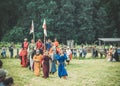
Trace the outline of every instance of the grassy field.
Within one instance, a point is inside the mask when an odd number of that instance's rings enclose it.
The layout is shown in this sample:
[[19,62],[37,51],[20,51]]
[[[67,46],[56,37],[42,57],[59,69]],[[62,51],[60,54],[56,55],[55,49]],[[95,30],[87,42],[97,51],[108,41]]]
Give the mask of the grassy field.
[[60,79],[58,76],[56,71],[55,75],[49,75],[51,76],[47,79],[42,78],[42,71],[40,77],[36,77],[33,73],[32,71],[31,71],[27,68],[22,68],[20,65],[20,60],[18,59],[2,59],[3,63],[3,68],[7,70],[8,72],[8,76],[12,76],[14,79],[15,85],[13,86],[120,86],[120,62],[108,62],[104,59],[81,59],[83,60],[74,59],[72,60],[70,65],[67,65],[66,69],[67,69],[69,75],[67,79],[68,80]]

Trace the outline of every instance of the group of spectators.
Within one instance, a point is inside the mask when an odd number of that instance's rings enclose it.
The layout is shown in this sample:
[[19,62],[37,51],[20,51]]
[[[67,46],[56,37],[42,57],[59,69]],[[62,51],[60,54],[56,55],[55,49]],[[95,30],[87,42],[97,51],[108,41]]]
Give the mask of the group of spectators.
[[104,55],[105,59],[106,57],[108,61],[119,61],[119,57],[118,48],[113,46],[111,46],[108,48],[103,47],[105,48],[98,48],[98,46],[94,45],[96,46],[90,47],[86,47],[82,45],[81,46],[81,47],[77,49],[71,49],[74,57],[75,58],[79,57],[80,58],[85,58],[87,54],[87,53],[91,53],[91,57],[94,58],[98,58],[98,57],[102,58]]
[[[14,50],[15,47],[13,41],[8,48],[8,49],[10,53],[10,57],[13,58]],[[7,57],[6,53],[7,51],[7,47],[4,45],[3,45],[1,50],[1,54],[2,58],[6,58]]]
[[110,48],[105,50],[106,52],[106,57],[107,61],[119,61],[119,56],[117,47],[110,46]]

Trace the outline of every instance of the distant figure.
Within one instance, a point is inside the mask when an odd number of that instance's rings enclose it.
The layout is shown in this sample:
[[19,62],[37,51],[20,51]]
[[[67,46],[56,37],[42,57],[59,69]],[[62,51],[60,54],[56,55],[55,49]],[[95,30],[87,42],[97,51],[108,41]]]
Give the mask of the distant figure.
[[119,61],[119,57],[118,52],[116,47],[113,53],[113,59],[115,59],[115,61]]
[[2,50],[1,54],[4,59],[6,56],[6,48],[3,44],[2,49]]
[[13,53],[14,47],[15,47],[13,42],[12,42],[9,48],[10,56],[12,58],[13,58],[13,54],[15,53]]
[[60,50],[60,54],[56,54],[56,58],[58,61],[58,76],[61,78],[67,79],[68,74],[67,73],[66,69],[65,68],[65,61],[67,58],[66,54],[64,54],[63,50]]
[[82,51],[83,53],[82,57],[84,57],[85,58],[87,54],[87,52],[86,47],[82,49],[84,50]]
[[107,53],[107,61],[112,61],[113,57],[113,47],[110,47],[110,48]]
[[36,50],[36,56],[35,54],[33,58],[34,64],[34,74],[37,76],[39,76],[41,71],[41,67],[42,59],[42,54],[38,54],[40,53],[39,50]]
[[67,57],[66,61],[68,65],[69,65],[71,58],[72,51],[71,50],[69,47],[67,47],[66,52]]
[[48,54],[48,51],[46,51],[44,56],[43,57],[43,78],[48,78],[49,76],[49,66],[50,68],[49,64],[50,66],[49,61],[50,59],[51,61],[51,59]]
[[80,57],[81,57],[85,58],[87,54],[86,47],[85,49],[83,45],[82,44],[80,51]]
[[73,49],[73,52],[74,58],[77,58],[77,49]]
[[94,46],[92,50],[92,57],[98,57],[98,52],[96,46]]

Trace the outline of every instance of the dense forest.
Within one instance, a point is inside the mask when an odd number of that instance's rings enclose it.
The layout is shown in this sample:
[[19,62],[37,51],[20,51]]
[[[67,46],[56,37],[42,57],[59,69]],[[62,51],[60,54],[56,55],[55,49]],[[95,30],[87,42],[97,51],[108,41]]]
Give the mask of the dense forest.
[[96,38],[104,37],[111,38],[120,37],[120,0],[1,0],[0,3],[0,40],[3,41],[12,42],[10,41],[17,42],[21,42],[26,37],[30,40],[32,37],[32,33],[31,35],[29,34],[32,20],[34,21],[35,37],[36,39],[40,38],[43,39],[43,30],[42,26],[44,18],[46,19],[47,29],[47,34],[48,34],[47,38],[49,38],[53,40],[55,37],[62,43],[66,43],[66,40],[70,40],[72,39],[77,43],[91,43],[98,39]]

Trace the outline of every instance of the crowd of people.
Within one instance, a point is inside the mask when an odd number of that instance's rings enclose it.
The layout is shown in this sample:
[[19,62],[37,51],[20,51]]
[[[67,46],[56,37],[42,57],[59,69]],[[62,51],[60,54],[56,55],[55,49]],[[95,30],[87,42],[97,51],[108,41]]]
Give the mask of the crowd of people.
[[119,56],[118,52],[117,47],[110,46],[110,48],[105,50],[106,52],[106,57],[107,61],[119,61]]
[[30,44],[27,40],[27,38],[25,38],[23,43],[22,44],[22,49],[19,54],[21,62],[21,66],[23,67],[27,67],[32,71],[33,71],[36,76],[40,76],[41,74],[41,68],[43,72],[43,78],[48,78],[49,76],[49,74],[54,74],[57,70],[56,65],[58,65],[58,76],[61,78],[67,79],[66,78],[68,75],[65,67],[66,65],[66,61],[69,66],[70,61],[72,58],[72,52],[69,47],[65,48],[61,48],[59,47],[59,43],[56,38],[55,38],[53,42],[49,39],[45,42],[45,44],[40,40],[42,39],[38,39],[38,41],[36,42],[32,39]]
[[[41,76],[41,74],[43,78],[48,78],[49,76],[49,74],[54,74],[57,70],[58,72],[58,76],[61,78],[67,79],[68,74],[66,68],[65,69],[66,63],[69,65],[72,58],[72,56],[81,58],[85,58],[88,52],[87,47],[86,47],[82,45],[81,46],[78,50],[76,49],[70,49],[70,47],[66,47],[62,48],[59,47],[59,43],[56,38],[55,38],[53,42],[49,39],[44,43],[40,40],[42,39],[38,39],[36,43],[33,39],[32,39],[30,43],[28,42],[27,38],[25,38],[23,43],[22,44],[22,48],[19,53],[19,57],[21,61],[21,63],[20,63],[22,67],[29,68],[29,70],[33,71],[33,73],[37,76]],[[119,61],[119,57],[117,49],[117,47],[110,46],[110,48],[108,49],[104,49],[104,53],[103,53],[101,53],[97,47],[98,46],[93,46],[91,49],[92,57],[95,58],[99,56],[98,54],[99,52],[102,57],[102,54],[104,54],[107,59],[107,61]],[[4,85],[4,84],[8,83],[13,84],[13,79],[12,77],[6,78],[6,74],[4,70],[3,69],[0,69],[0,86],[11,86],[9,85]],[[11,58],[13,57],[13,53],[14,45],[12,42],[9,48]],[[4,57],[6,57],[6,49],[3,45],[2,50],[2,54],[0,54]],[[56,68],[56,65],[58,65],[58,68]],[[77,56],[77,54],[78,52],[79,56]],[[1,75],[3,74],[4,76]],[[2,83],[3,85],[1,85]],[[1,62],[0,64],[1,65]],[[44,73],[41,73],[42,72]],[[1,66],[0,67],[1,68]]]
[[[8,48],[10,53],[10,58],[13,58],[14,50],[15,47],[13,41]],[[1,54],[2,57],[5,58],[7,57],[6,51],[7,53],[7,47],[4,45],[6,44],[2,45]]]

